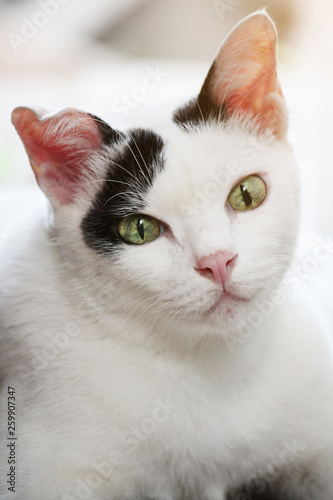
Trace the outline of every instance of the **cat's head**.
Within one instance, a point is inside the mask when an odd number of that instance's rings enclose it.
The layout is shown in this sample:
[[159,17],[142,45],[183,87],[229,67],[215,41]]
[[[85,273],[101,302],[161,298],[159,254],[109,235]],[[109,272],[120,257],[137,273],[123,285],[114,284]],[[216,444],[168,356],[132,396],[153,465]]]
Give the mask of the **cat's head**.
[[276,70],[276,31],[270,18],[263,12],[258,12],[240,22],[224,41],[209,71],[198,97],[166,116],[164,126],[149,130],[144,127],[130,130],[116,130],[93,115],[68,108],[48,117],[24,107],[13,111],[13,122],[23,141],[38,183],[51,202],[54,213],[53,229],[69,283],[75,283],[75,292],[89,315],[89,299],[104,291],[96,319],[106,326],[112,317],[132,319],[138,330],[144,325],[155,335],[191,336],[194,340],[206,333],[233,335],[263,300],[268,298],[280,282],[292,255],[296,237],[298,220],[298,177],[291,149],[286,139],[287,113]]

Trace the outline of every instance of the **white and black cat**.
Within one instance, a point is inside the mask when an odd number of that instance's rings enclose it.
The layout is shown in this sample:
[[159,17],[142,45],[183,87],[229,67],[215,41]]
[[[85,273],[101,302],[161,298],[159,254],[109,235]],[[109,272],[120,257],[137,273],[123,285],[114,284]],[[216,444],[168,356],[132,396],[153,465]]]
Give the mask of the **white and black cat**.
[[[261,10],[240,22],[223,42],[197,98],[167,113],[153,125],[143,116],[141,128],[115,129],[93,115],[70,108],[49,116],[27,108],[16,108],[12,117],[40,186],[52,204],[49,213],[38,205],[28,217],[24,216],[2,242],[0,255],[1,437],[1,499],[38,500],[224,500],[228,499],[333,500],[333,349],[331,332],[315,307],[289,288],[283,279],[292,258],[298,229],[299,207],[299,180],[292,149],[287,140],[287,110],[276,74],[276,31],[270,18]],[[7,408],[8,386],[16,406],[14,440],[10,439]],[[16,469],[9,469],[10,445],[16,454]]]

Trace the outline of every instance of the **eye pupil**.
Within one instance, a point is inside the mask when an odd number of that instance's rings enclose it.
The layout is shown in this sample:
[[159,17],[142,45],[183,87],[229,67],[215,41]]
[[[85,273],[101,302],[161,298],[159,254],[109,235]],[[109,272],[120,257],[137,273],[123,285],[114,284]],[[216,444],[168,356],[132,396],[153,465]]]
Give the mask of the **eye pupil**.
[[229,194],[228,199],[229,204],[232,209],[239,212],[244,211],[249,211],[254,209],[258,207],[265,200],[267,192],[267,187],[264,181],[260,176],[254,174],[246,177],[239,181],[239,182],[232,190]]
[[241,184],[240,185],[241,194],[242,196],[246,207],[247,207],[251,206],[252,202],[252,198],[246,188],[246,187]]
[[137,230],[139,235],[142,240],[144,240],[144,224],[142,219],[139,219],[137,223]]

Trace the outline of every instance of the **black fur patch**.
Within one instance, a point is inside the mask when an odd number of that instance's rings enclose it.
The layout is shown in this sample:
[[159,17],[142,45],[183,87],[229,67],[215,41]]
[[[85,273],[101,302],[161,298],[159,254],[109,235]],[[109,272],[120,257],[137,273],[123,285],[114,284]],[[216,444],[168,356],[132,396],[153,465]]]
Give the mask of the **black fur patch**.
[[229,500],[292,500],[288,495],[288,497],[284,494],[278,493],[278,486],[276,482],[272,484],[265,484],[263,487],[262,481],[259,481],[258,485],[254,485],[252,484],[248,486],[245,485],[238,489],[228,493],[226,498]]
[[211,96],[210,86],[215,68],[214,62],[209,71],[199,94],[197,98],[192,100],[174,112],[173,116],[173,120],[176,124],[181,126],[186,130],[188,130],[189,126],[196,125],[211,119],[218,121],[224,121],[229,117],[226,105],[224,103],[220,106],[215,104]]
[[[115,153],[115,156],[111,159],[107,177],[103,182],[100,190],[89,211],[82,221],[81,227],[86,245],[102,254],[110,254],[121,245],[125,244],[118,233],[118,224],[120,219],[126,215],[139,213],[145,209],[145,195],[151,186],[156,175],[163,167],[163,150],[164,144],[162,138],[152,131],[140,129],[134,129],[120,136],[123,146],[121,153]],[[105,136],[105,143],[108,144],[107,139],[113,140],[111,132],[107,130]]]
[[103,143],[109,146],[113,144],[118,143],[121,139],[122,137],[120,133],[116,130],[111,128],[108,124],[98,117],[92,114],[88,113],[97,123],[98,127],[103,139]]

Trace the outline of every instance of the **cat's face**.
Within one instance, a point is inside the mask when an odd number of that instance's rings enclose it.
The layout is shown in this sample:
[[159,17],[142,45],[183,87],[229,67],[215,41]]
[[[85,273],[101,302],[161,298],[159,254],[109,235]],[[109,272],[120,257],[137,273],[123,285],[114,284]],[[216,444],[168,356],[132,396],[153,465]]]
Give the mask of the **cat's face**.
[[[157,303],[190,319],[194,317],[215,328],[217,324],[231,329],[243,321],[258,301],[269,297],[284,273],[291,257],[297,231],[298,209],[298,183],[291,151],[285,145],[260,141],[246,131],[233,126],[224,129],[211,125],[186,133],[175,129],[165,141],[163,170],[156,178],[146,197],[146,204],[143,213],[162,221],[166,231],[150,243],[142,246],[126,245],[121,257],[124,279],[134,281],[137,287],[143,287]],[[258,183],[259,196],[265,197],[258,207],[248,210],[243,199],[240,208],[235,210],[231,205],[233,192],[240,193],[246,182]]]
[[[135,171],[135,178],[121,185],[125,176],[113,177],[107,182],[97,196],[98,204],[89,209],[82,225],[86,241],[95,251],[103,253],[110,261],[100,256],[93,257],[103,260],[103,273],[123,283],[123,304],[151,321],[157,312],[169,320],[194,323],[207,330],[226,334],[241,326],[262,298],[268,299],[287,268],[294,247],[298,217],[298,180],[290,146],[267,136],[258,138],[247,129],[233,124],[218,126],[213,123],[194,127],[192,131],[185,131],[174,125],[153,139],[160,144],[151,158],[137,159],[147,176],[143,161],[153,164],[153,181],[147,183],[138,165],[129,172]],[[129,214],[140,215],[132,221],[126,218],[129,229],[125,236],[131,238],[137,243],[141,240],[139,223],[148,224],[144,230],[152,241],[142,244],[127,243],[117,234],[110,237],[110,216],[122,207]],[[258,207],[248,210],[243,199],[238,211],[232,207],[229,200],[231,193],[238,192],[248,179],[253,181],[254,175],[264,198]],[[117,157],[117,163],[127,168],[129,158],[137,150],[129,135],[122,154]],[[140,192],[146,191],[139,206],[130,207],[133,202],[132,191],[137,183],[141,184]],[[214,256],[226,254],[229,264],[221,259],[220,277],[214,266]],[[145,150],[144,145],[133,131],[136,142],[141,151]],[[156,228],[148,217],[158,221]],[[223,276],[223,264],[227,272]],[[119,202],[121,192],[124,198]]]
[[[228,37],[215,60],[197,100],[177,110],[154,130],[138,129],[118,132],[89,114],[68,110],[54,116],[41,119],[28,109],[20,108],[14,112],[14,122],[23,140],[39,183],[49,197],[55,209],[55,224],[62,255],[70,274],[72,268],[79,286],[77,295],[97,293],[97,287],[107,287],[111,299],[102,305],[104,319],[115,313],[128,316],[159,330],[191,333],[195,337],[208,333],[229,335],[238,330],[263,298],[267,299],[280,281],[292,256],[298,224],[298,179],[291,149],[285,138],[286,123],[285,106],[275,72],[275,30],[268,17],[260,13],[245,19]],[[237,61],[233,55],[235,47],[253,51],[252,58],[238,50]]]

